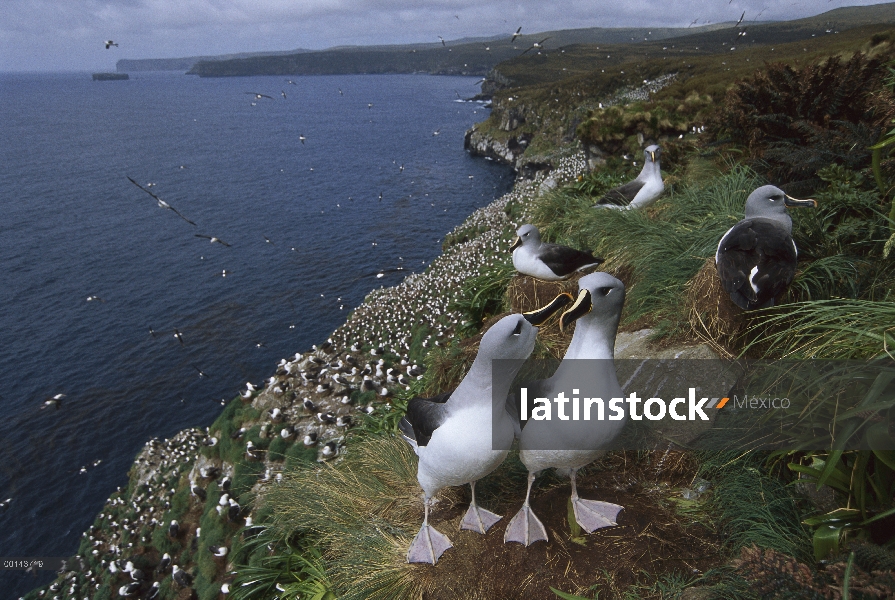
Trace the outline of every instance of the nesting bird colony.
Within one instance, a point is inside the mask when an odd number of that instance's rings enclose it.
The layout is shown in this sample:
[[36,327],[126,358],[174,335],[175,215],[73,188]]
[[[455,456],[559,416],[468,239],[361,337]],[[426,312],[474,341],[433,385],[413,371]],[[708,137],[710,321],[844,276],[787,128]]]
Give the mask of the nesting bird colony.
[[[320,461],[336,460],[345,450],[352,426],[374,412],[394,412],[390,397],[408,392],[425,370],[417,361],[430,348],[448,344],[467,323],[453,303],[464,293],[463,283],[511,260],[519,273],[554,282],[597,267],[603,261],[586,250],[542,243],[527,214],[528,200],[559,183],[575,180],[587,167],[581,154],[563,159],[549,177],[517,182],[513,191],[476,212],[447,236],[453,241],[424,273],[410,275],[396,287],[376,289],[325,342],[280,361],[275,372],[262,386],[249,383],[224,413],[243,410],[247,417],[229,430],[221,419],[206,430],[188,430],[169,440],[151,440],[137,459],[128,489],[117,491],[87,533],[74,567],[60,572],[60,578],[37,595],[54,599],[86,597],[105,584],[122,597],[159,597],[164,592],[192,587],[194,575],[179,566],[178,561],[211,561],[223,570],[231,541],[219,531],[205,537],[199,524],[222,523],[247,537],[258,531],[248,501],[283,480],[284,458],[296,447]],[[469,483],[474,494],[462,528],[483,534],[502,517],[475,504],[475,482],[500,466],[514,437],[520,441],[520,457],[530,473],[524,505],[506,528],[503,541],[529,545],[547,538],[546,530],[528,506],[532,483],[539,471],[552,467],[571,477],[571,504],[576,522],[587,532],[614,525],[622,506],[578,497],[574,472],[602,455],[625,421],[591,424],[574,434],[584,445],[576,449],[543,450],[543,438],[567,437],[566,429],[519,424],[512,412],[518,399],[509,390],[514,371],[504,383],[508,394],[506,416],[507,451],[491,447],[491,394],[480,393],[492,384],[491,358],[525,359],[531,354],[538,326],[560,311],[560,328],[579,322],[565,358],[553,377],[531,384],[538,394],[548,396],[562,385],[565,364],[584,358],[611,359],[625,295],[623,283],[604,272],[582,277],[577,298],[564,293],[539,311],[505,317],[484,334],[478,359],[458,388],[428,399],[412,398],[399,427],[420,458],[418,479],[425,492],[423,525],[407,553],[407,561],[435,564],[452,542],[428,523],[430,501],[441,488]],[[796,201],[769,185],[750,196],[745,219],[720,239],[716,259],[724,289],[748,299],[744,308],[763,305],[791,281],[795,250],[784,206],[809,206],[815,201]],[[662,192],[657,146],[644,150],[645,166],[640,178],[618,189],[615,200],[628,210],[650,206]],[[612,368],[585,383],[607,397],[622,395]],[[230,571],[213,583],[226,595],[236,574]],[[768,219],[769,236],[756,231]],[[507,210],[513,202],[520,210]]]

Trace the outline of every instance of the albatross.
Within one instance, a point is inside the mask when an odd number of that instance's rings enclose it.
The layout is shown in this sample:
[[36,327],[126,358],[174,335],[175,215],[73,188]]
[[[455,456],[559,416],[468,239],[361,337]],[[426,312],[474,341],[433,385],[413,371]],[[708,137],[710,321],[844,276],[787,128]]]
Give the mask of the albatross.
[[159,207],[161,208],[170,210],[176,214],[181,218],[192,225],[196,226],[196,223],[187,218],[176,209],[152,192],[142,186],[129,176],[126,176],[128,180],[136,186],[144,191],[157,201]]
[[[449,538],[427,523],[431,500],[443,487],[471,484],[472,500],[460,528],[484,533],[502,517],[476,506],[474,492],[475,482],[495,470],[506,457],[514,436],[513,418],[504,409],[503,404],[515,375],[534,347],[537,330],[523,315],[513,314],[501,319],[484,334],[476,357],[467,374],[456,389],[430,399],[414,398],[408,403],[407,412],[398,425],[402,434],[419,457],[417,478],[424,492],[424,520],[407,553],[407,562],[435,564],[442,553],[453,546]],[[491,370],[495,359],[515,360],[510,364]],[[494,399],[499,399],[500,406],[494,406]]]
[[[610,503],[583,499],[578,496],[576,484],[576,471],[600,457],[624,427],[626,414],[622,412],[614,421],[613,408],[608,408],[609,419],[575,420],[575,411],[570,421],[560,408],[558,418],[537,420],[536,416],[522,423],[519,439],[520,459],[529,471],[527,492],[524,504],[508,525],[504,537],[504,542],[519,542],[526,546],[540,540],[548,540],[546,530],[529,506],[531,488],[538,472],[551,467],[571,478],[571,502],[577,523],[590,534],[598,528],[616,525],[615,519],[623,507]],[[599,272],[584,276],[579,282],[579,293],[574,303],[560,318],[561,329],[577,321],[574,334],[563,360],[551,378],[527,383],[527,397],[554,399],[564,392],[571,397],[580,393],[609,402],[611,398],[622,398],[622,391],[616,376],[614,362],[614,344],[625,296],[625,285],[610,274]],[[514,395],[507,398],[507,409],[520,416]]]
[[517,230],[517,239],[511,248],[513,265],[519,273],[546,281],[559,281],[568,279],[577,272],[601,264],[603,259],[595,257],[591,253],[564,246],[542,242],[538,230],[534,225],[526,224]]
[[715,257],[716,268],[723,288],[737,306],[745,310],[774,306],[775,297],[786,289],[792,281],[796,270],[798,252],[791,234],[792,221],[785,207],[817,207],[817,202],[812,199],[800,200],[791,197],[775,186],[767,185],[754,190],[747,199],[745,209],[745,218],[726,232],[719,242]]
[[654,203],[664,190],[664,183],[661,176],[660,163],[661,148],[656,145],[650,145],[644,149],[644,165],[639,175],[633,180],[608,192],[597,202],[596,207],[607,208],[623,208],[638,209],[647,207]]

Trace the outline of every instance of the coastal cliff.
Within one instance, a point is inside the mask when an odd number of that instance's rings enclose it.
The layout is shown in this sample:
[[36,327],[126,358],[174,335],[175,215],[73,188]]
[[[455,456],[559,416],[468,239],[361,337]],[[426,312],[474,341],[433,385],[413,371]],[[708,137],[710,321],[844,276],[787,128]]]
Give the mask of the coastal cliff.
[[[740,219],[748,191],[766,183],[766,176],[739,162],[743,147],[723,155],[717,148],[729,143],[705,131],[722,96],[730,113],[752,115],[725,92],[745,73],[762,82],[747,54],[731,76],[724,58],[689,59],[690,67],[632,64],[628,72],[556,84],[550,78],[528,89],[495,89],[492,116],[468,131],[463,142],[471,153],[512,165],[520,176],[513,191],[474,213],[445,237],[442,253],[424,273],[410,276],[395,287],[374,289],[328,339],[280,361],[265,384],[243,390],[208,428],[186,430],[167,440],[151,440],[133,463],[127,487],[113,494],[83,539],[78,552],[54,583],[25,596],[31,600],[69,589],[102,600],[124,595],[136,569],[142,571],[140,594],[149,595],[156,583],[160,598],[318,598],[457,598],[476,586],[473,598],[550,597],[552,586],[591,596],[594,591],[660,597],[671,591],[680,597],[761,597],[762,587],[784,581],[803,596],[848,586],[844,556],[831,554],[817,573],[807,515],[827,511],[816,497],[797,496],[789,473],[770,472],[760,456],[724,456],[715,460],[686,450],[687,439],[665,438],[644,452],[612,453],[592,466],[579,483],[625,500],[624,535],[582,534],[566,516],[566,482],[545,477],[539,490],[554,545],[506,549],[497,535],[465,538],[437,568],[407,566],[402,555],[412,534],[394,514],[403,510],[417,528],[422,515],[410,451],[393,436],[409,397],[434,395],[455,385],[475,355],[482,328],[503,314],[537,305],[539,285],[515,274],[507,250],[521,223],[537,223],[548,240],[605,251],[603,269],[623,280],[628,290],[617,356],[715,360],[753,348],[743,317],[737,335],[720,334],[704,321],[717,306],[711,261],[720,235]],[[890,227],[876,209],[888,200],[874,186],[868,158],[861,173],[832,162],[824,166],[816,190],[827,219],[797,221],[793,231],[807,257],[775,319],[779,327],[764,342],[792,353],[810,343],[817,356],[841,359],[842,337],[827,345],[797,318],[851,295],[847,315],[860,314],[861,323],[844,322],[837,336],[861,328],[874,334],[849,339],[848,356],[875,357],[891,349],[891,299],[892,270],[882,257],[882,233]],[[593,203],[607,190],[636,176],[643,147],[650,142],[662,143],[667,193],[649,211],[593,211]],[[503,511],[523,498],[525,470],[512,460],[493,477],[500,483],[480,492]],[[874,31],[839,43],[891,60],[893,33]],[[800,44],[776,50],[808,73],[829,56],[820,45]],[[856,579],[891,592],[891,567],[880,576],[873,567],[894,562],[854,560]],[[461,518],[461,492],[446,492],[433,518],[451,526]],[[538,357],[561,356],[570,335],[544,326]],[[842,268],[840,281],[812,275],[812,264],[832,258],[861,268]],[[856,248],[854,231],[874,242],[862,257],[838,253],[840,248]],[[890,111],[893,96],[870,78],[875,100]],[[891,495],[869,509],[885,521]],[[499,569],[479,558],[485,555],[504,562]],[[837,498],[830,489],[822,502],[835,507]],[[868,553],[892,561],[882,548]]]

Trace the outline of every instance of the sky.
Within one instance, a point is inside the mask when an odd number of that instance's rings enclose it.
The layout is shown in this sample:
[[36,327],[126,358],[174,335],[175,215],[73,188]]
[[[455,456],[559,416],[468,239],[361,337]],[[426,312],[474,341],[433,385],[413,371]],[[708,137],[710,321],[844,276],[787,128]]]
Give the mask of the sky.
[[[432,42],[470,37],[511,35],[521,25],[524,33],[588,27],[676,26],[737,20],[745,10],[745,20],[787,20],[810,16],[843,6],[879,4],[880,0],[668,0],[281,0],[1,0],[0,5],[0,71],[113,71],[118,58],[167,58],[247,52],[329,48],[334,46]],[[120,45],[106,50],[103,42],[111,39]]]

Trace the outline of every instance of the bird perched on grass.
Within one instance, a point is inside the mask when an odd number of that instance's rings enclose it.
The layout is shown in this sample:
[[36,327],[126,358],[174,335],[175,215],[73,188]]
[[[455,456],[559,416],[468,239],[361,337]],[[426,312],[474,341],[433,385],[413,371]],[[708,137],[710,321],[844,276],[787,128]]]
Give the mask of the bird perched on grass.
[[[476,506],[474,492],[474,483],[496,469],[505,459],[514,436],[513,418],[502,407],[514,376],[534,347],[537,329],[521,315],[515,314],[502,318],[484,334],[476,357],[466,376],[455,390],[430,399],[414,398],[408,403],[407,412],[398,426],[419,457],[417,478],[424,492],[425,520],[407,552],[407,561],[435,564],[443,552],[452,546],[449,538],[428,524],[431,499],[444,487],[471,484],[473,499],[460,527],[483,533],[502,517]],[[514,363],[493,369],[494,359],[515,359]],[[500,406],[494,406],[494,399],[499,399]]]
[[797,249],[791,234],[792,222],[786,207],[817,207],[817,202],[812,199],[801,200],[790,197],[777,187],[766,185],[754,190],[747,199],[744,218],[725,233],[719,242],[715,257],[716,268],[724,290],[735,304],[745,310],[774,306],[775,297],[783,292],[793,280],[797,264]]
[[[623,507],[611,503],[581,499],[577,494],[576,471],[600,457],[624,427],[626,414],[623,410],[616,420],[612,409],[606,409],[610,419],[578,418],[574,407],[571,420],[560,411],[556,418],[540,419],[532,409],[532,418],[522,422],[519,444],[520,459],[529,471],[526,499],[521,509],[507,525],[504,542],[519,542],[526,546],[540,540],[547,540],[546,530],[531,508],[529,502],[532,485],[538,472],[551,467],[571,478],[571,501],[576,521],[585,531],[592,532],[598,528],[615,525],[615,519]],[[579,293],[575,303],[560,316],[560,326],[565,327],[577,320],[575,331],[565,356],[553,376],[548,379],[523,384],[531,398],[556,398],[563,394],[572,399],[579,392],[608,401],[623,395],[616,376],[614,361],[614,344],[625,296],[625,284],[608,274],[600,272],[585,276],[579,282]],[[521,417],[521,389],[519,395],[508,396],[507,410]]]
[[639,175],[633,180],[608,192],[597,202],[596,207],[605,208],[623,208],[638,209],[647,207],[654,203],[664,190],[664,183],[661,176],[660,164],[661,148],[657,145],[651,145],[644,149],[644,165]]
[[591,267],[595,267],[602,263],[603,259],[595,257],[591,253],[560,245],[542,242],[539,231],[534,225],[526,224],[517,230],[518,238],[511,248],[513,265],[519,273],[547,281],[558,281],[568,279],[577,272]]

